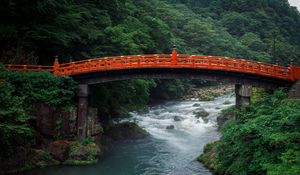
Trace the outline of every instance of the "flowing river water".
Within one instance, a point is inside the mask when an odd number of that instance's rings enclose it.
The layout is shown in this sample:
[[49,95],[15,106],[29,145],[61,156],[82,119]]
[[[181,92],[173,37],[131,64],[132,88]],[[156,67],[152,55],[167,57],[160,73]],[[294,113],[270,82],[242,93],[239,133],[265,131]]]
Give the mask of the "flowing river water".
[[[219,139],[220,136],[217,130],[216,123],[216,119],[221,110],[225,109],[234,104],[235,99],[233,95],[227,95],[216,98],[212,101],[205,102],[194,100],[170,101],[163,104],[152,106],[147,113],[132,113],[133,117],[128,120],[136,122],[141,127],[148,131],[151,136],[144,140],[116,143],[111,151],[105,154],[97,164],[86,166],[63,166],[46,168],[29,172],[30,175],[211,175],[212,173],[196,160],[197,156],[203,151],[203,147],[208,143]],[[208,122],[204,122],[200,117],[198,120],[193,112],[201,107],[209,113]],[[172,124],[175,129],[165,129]],[[176,115],[180,121],[173,120]],[[223,103],[228,100],[231,104]]]

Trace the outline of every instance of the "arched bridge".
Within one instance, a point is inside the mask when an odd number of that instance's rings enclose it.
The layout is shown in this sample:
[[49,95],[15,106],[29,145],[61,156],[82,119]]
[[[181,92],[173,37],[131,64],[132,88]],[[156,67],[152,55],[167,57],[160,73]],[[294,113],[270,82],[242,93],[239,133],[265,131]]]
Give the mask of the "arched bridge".
[[89,85],[105,82],[112,81],[136,78],[179,78],[202,79],[216,81],[221,81],[230,82],[236,84],[236,92],[237,106],[250,103],[251,89],[251,85],[260,86],[270,88],[286,86],[290,86],[300,79],[300,66],[292,66],[286,67],[278,65],[255,61],[217,56],[203,56],[183,54],[178,54],[174,49],[172,54],[133,55],[127,56],[117,56],[100,58],[96,58],[60,64],[56,58],[53,66],[29,65],[5,65],[9,70],[26,72],[31,71],[47,71],[52,73],[57,76],[71,76],[79,83],[78,94],[79,99],[78,112],[78,126],[77,130],[79,138],[83,138],[88,135],[87,130],[87,118],[89,89]]
[[197,70],[216,71],[234,73],[239,73],[245,75],[256,77],[261,77],[265,79],[270,79],[280,81],[288,82],[292,83],[300,79],[300,67],[296,66],[292,66],[286,67],[275,64],[266,63],[257,61],[217,56],[203,56],[184,54],[178,54],[174,49],[172,54],[131,55],[127,56],[117,56],[100,58],[96,58],[60,64],[56,58],[53,66],[29,65],[19,65],[9,64],[5,65],[7,69],[15,71],[21,71],[25,72],[32,71],[47,71],[52,73],[57,76],[67,76],[80,77],[83,75],[99,72],[104,72],[120,70],[137,69],[170,69]]

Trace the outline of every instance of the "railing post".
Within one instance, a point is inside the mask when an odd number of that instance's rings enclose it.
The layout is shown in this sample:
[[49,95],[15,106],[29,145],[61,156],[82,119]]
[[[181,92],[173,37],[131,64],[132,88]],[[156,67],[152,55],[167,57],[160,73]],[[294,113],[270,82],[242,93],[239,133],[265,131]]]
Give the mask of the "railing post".
[[178,62],[177,57],[178,59],[177,51],[176,50],[176,46],[173,46],[171,60],[171,64],[176,65]]
[[55,58],[53,69],[53,73],[55,76],[59,76],[59,62],[57,56]]

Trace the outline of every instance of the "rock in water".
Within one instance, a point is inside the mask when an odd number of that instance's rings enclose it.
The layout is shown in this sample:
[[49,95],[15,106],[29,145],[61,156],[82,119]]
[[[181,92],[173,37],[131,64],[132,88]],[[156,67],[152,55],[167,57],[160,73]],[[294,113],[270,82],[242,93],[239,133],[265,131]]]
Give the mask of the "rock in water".
[[231,104],[231,102],[230,101],[226,101],[222,104],[227,105]]
[[199,119],[201,116],[201,118],[206,117],[210,114],[202,108],[199,108],[198,110],[194,112],[195,117]]
[[167,129],[174,129],[176,127],[174,125],[170,125],[165,128]]
[[181,121],[181,117],[177,116],[174,116],[174,121]]
[[200,104],[199,103],[195,103],[194,105],[193,103],[193,107],[200,107]]
[[202,119],[204,122],[205,123],[209,122],[208,121],[208,118],[207,118],[209,115],[209,113],[202,108],[199,108],[198,111],[195,111],[194,114],[197,119],[202,118]]
[[135,123],[131,123],[127,122],[128,123],[115,124],[117,125],[112,126],[107,130],[105,132],[107,136],[114,140],[135,140],[142,139],[146,138],[149,134],[148,132],[141,128]]

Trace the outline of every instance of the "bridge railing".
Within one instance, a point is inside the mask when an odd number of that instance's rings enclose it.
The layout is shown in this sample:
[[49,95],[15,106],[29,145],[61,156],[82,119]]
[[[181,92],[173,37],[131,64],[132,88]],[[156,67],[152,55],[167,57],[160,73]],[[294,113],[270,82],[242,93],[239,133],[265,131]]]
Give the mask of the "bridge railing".
[[196,69],[215,70],[237,72],[253,74],[270,77],[292,81],[300,78],[300,67],[294,66],[286,67],[268,63],[260,62],[252,60],[247,60],[235,58],[230,58],[218,56],[205,56],[181,54],[175,54],[175,56],[171,54],[151,54],[147,55],[138,55],[120,56],[97,58],[60,64],[58,62],[53,66],[10,65],[6,65],[7,68],[11,70],[17,70],[26,72],[29,71],[39,71],[43,70],[51,72],[58,76],[81,74],[91,72],[113,70],[124,69],[147,68],[187,68]]
[[6,64],[5,67],[10,70],[13,71],[30,72],[47,71],[51,73],[53,73],[53,66],[49,66],[33,65],[18,65],[10,64]]

